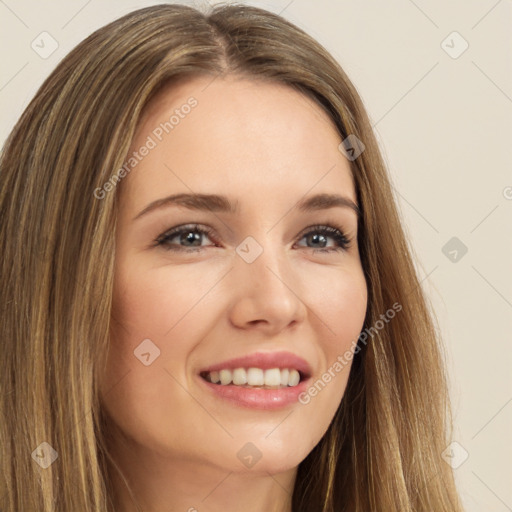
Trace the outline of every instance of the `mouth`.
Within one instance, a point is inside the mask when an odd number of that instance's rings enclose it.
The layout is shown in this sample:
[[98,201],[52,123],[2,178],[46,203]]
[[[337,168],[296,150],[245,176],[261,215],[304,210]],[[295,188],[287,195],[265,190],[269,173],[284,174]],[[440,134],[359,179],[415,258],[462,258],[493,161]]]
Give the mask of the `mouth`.
[[218,363],[202,369],[198,373],[198,379],[202,384],[201,388],[211,397],[227,405],[239,408],[245,408],[265,410],[274,410],[297,404],[301,395],[306,390],[312,374],[311,367],[305,359],[286,350],[276,352],[259,352]]

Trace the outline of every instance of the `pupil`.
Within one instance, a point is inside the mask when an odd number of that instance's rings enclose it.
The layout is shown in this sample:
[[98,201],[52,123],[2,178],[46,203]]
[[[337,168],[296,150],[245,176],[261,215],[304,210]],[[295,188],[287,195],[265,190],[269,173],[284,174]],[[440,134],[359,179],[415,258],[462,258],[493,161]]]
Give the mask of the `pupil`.
[[313,243],[317,243],[321,237],[322,240],[320,241],[325,242],[325,238],[324,235],[313,234],[312,236],[311,234],[313,241],[312,239]]
[[184,241],[193,243],[195,241],[199,241],[200,243],[200,235],[199,233],[189,232],[185,237]]

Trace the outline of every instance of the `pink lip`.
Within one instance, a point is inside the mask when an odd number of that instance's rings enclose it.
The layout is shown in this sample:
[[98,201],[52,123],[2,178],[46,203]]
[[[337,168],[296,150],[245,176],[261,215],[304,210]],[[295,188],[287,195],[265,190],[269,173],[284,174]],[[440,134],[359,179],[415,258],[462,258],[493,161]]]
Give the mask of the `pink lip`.
[[213,393],[217,396],[228,401],[237,406],[242,407],[265,410],[275,410],[295,403],[299,403],[299,395],[307,390],[310,379],[308,378],[300,382],[297,386],[278,389],[254,389],[231,385],[224,385],[211,383],[198,376],[199,380]]
[[233,359],[209,366],[200,371],[200,375],[212,371],[219,371],[223,369],[248,368],[254,367],[264,369],[281,368],[297,369],[301,375],[301,380],[297,386],[286,387],[279,389],[269,389],[247,388],[230,384],[224,385],[211,383],[199,376],[200,381],[211,392],[217,396],[241,407],[265,410],[272,410],[284,407],[298,402],[298,398],[301,393],[305,392],[309,384],[311,369],[310,365],[302,358],[290,352],[281,351],[270,353],[257,353],[247,356]]
[[259,352],[246,356],[228,360],[220,363],[209,366],[201,370],[200,373],[206,372],[217,371],[224,369],[249,368],[254,367],[264,369],[269,369],[276,368],[283,369],[288,368],[298,370],[302,377],[309,377],[311,374],[311,368],[307,361],[291,352],[283,351],[278,352]]

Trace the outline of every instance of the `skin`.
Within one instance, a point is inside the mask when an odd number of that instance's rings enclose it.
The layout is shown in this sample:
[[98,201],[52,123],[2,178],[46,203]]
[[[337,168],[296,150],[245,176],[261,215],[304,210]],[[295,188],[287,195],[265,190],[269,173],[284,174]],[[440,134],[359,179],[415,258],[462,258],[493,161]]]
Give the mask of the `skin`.
[[[340,194],[357,203],[349,162],[338,149],[341,138],[327,114],[314,101],[283,85],[229,76],[221,78],[202,77],[184,80],[160,92],[151,102],[137,129],[130,154],[142,146],[154,129],[192,96],[199,102],[137,165],[121,182],[116,248],[111,347],[101,385],[101,399],[115,435],[110,449],[144,511],[161,512],[177,511],[226,512],[243,509],[250,512],[291,511],[291,499],[298,465],[322,438],[344,395],[351,361],[307,405],[296,403],[274,411],[256,410],[237,406],[206,392],[198,380],[199,370],[209,365],[260,351],[288,350],[306,359],[313,370],[313,383],[346,351],[351,349],[362,328],[367,304],[367,291],[357,245],[357,214],[349,208],[337,207],[304,213],[292,209],[301,198],[323,192]],[[182,192],[222,194],[239,203],[240,213],[197,211],[181,206],[164,207],[132,220],[154,200]],[[154,245],[155,240],[173,227],[193,223],[212,228],[216,239],[200,234],[201,252],[178,252]],[[340,228],[352,243],[346,251],[318,252],[317,248],[338,246],[330,234],[318,243],[302,233],[315,224]],[[146,367],[133,353],[145,338],[160,348],[160,356]],[[248,264],[235,250],[250,235],[264,250],[256,260]],[[236,455],[248,441],[257,447],[262,458],[248,469]],[[119,512],[137,511],[118,477],[114,477]],[[188,248],[186,235],[174,237],[171,246]]]

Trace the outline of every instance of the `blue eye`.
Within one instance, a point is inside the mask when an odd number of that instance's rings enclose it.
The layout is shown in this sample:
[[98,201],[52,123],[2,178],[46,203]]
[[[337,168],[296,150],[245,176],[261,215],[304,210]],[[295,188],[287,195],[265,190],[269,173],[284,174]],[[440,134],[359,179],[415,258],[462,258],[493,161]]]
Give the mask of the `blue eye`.
[[[203,245],[203,236],[206,236],[216,243],[213,230],[194,224],[192,225],[179,226],[161,235],[155,240],[155,244],[162,247],[166,250],[170,250],[178,252],[198,252],[208,247],[207,245]],[[351,241],[346,236],[340,229],[331,226],[321,225],[318,225],[309,227],[307,232],[301,234],[299,240],[307,239],[307,243],[317,244],[306,248],[313,249],[313,252],[326,252],[347,250],[350,246]],[[335,242],[335,246],[327,246],[329,238]]]
[[313,252],[326,252],[346,250],[350,247],[350,241],[341,230],[330,226],[318,225],[310,227],[307,232],[303,234],[301,239],[306,238],[314,244],[326,244],[328,239],[332,238],[337,245],[333,247],[327,247],[323,245],[319,247],[312,247],[315,251]]
[[[213,236],[213,231],[202,227],[198,225],[187,225],[174,228],[160,236],[156,241],[156,245],[163,246],[168,250],[191,252],[196,252],[201,250],[205,247],[201,245],[202,237],[205,235],[212,238]],[[178,238],[178,244],[184,243],[186,245],[182,246],[171,243],[176,238]]]

